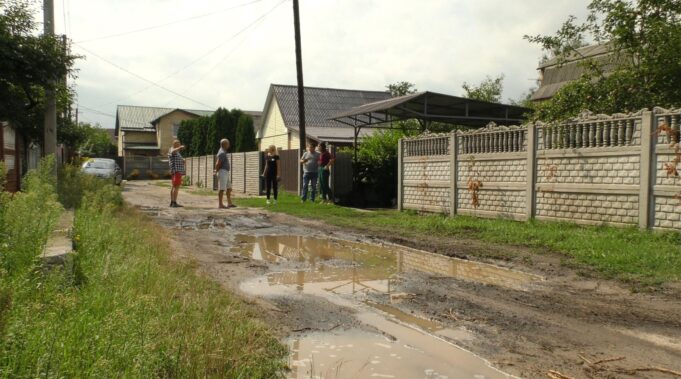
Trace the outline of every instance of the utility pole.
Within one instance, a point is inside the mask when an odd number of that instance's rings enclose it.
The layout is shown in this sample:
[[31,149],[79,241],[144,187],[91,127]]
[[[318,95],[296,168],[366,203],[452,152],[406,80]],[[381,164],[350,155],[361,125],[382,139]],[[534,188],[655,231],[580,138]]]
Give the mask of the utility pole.
[[299,0],[293,0],[294,23],[295,35],[296,59],[298,95],[299,123],[300,154],[304,154],[306,147],[305,111],[304,89],[302,60],[301,39],[300,27],[299,4]]
[[[44,155],[56,154],[57,140],[56,135],[57,129],[56,101],[54,88],[50,88],[46,90],[44,124]],[[44,35],[49,36],[54,36],[54,5],[53,0],[44,0]],[[54,80],[49,84],[52,86],[56,84],[56,80]]]

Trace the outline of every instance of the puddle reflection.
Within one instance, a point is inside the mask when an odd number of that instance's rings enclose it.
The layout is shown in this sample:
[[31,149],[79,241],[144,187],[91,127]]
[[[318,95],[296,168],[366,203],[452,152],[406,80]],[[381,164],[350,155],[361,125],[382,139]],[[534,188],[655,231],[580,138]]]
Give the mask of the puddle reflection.
[[416,271],[438,276],[455,278],[460,280],[521,290],[526,289],[529,284],[542,279],[538,276],[479,262],[475,262],[394,246],[383,246],[339,240],[297,236],[258,236],[238,235],[236,239],[236,251],[257,260],[261,260],[273,263],[299,263],[302,267],[290,271],[268,274],[269,285],[295,285],[300,291],[309,283],[340,282],[337,286],[326,289],[335,292],[352,293],[368,291],[374,291],[390,293],[391,281],[397,273]]

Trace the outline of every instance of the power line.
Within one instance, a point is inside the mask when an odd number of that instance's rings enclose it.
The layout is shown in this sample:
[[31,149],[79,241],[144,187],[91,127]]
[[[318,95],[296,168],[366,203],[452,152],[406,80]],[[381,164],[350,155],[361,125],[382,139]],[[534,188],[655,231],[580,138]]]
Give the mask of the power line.
[[161,28],[181,23],[192,21],[198,19],[212,16],[232,10],[254,4],[263,1],[261,0],[254,0],[249,2],[241,4],[228,8],[216,11],[198,15],[165,23],[128,31],[103,36],[85,40],[79,41],[76,43],[87,43],[96,41],[124,36]]
[[[288,0],[282,0],[269,10],[241,29],[229,37],[207,51],[206,52],[179,69],[173,72],[157,82],[157,83],[161,83],[185,70],[195,64],[201,61],[208,56],[249,29],[259,24],[269,15],[280,6]],[[115,101],[102,104],[99,107],[108,105],[114,103],[118,103],[144,92],[154,85],[149,85],[133,93]],[[227,54],[230,56],[234,49]],[[211,71],[216,67],[214,66],[208,71]],[[222,58],[222,60],[226,59],[226,56]],[[203,80],[202,76],[201,80]]]
[[[210,72],[211,72],[224,62],[224,61],[241,47],[242,44],[249,39],[250,35],[245,37],[240,41],[229,51],[223,56],[212,66],[206,71],[204,73],[201,77],[185,88],[184,93],[188,93],[192,89],[206,78]],[[252,31],[254,31],[261,25],[265,18],[261,17],[260,19],[256,20],[255,25]],[[287,0],[283,0],[274,7],[270,12],[272,11],[285,2]],[[169,104],[176,99],[172,99],[165,104]]]
[[202,102],[188,97],[170,89],[127,69],[95,53],[90,50],[79,45],[75,45],[79,48],[86,52],[115,67],[120,70],[129,74],[137,78],[153,85],[168,92],[197,104],[207,107],[209,109],[213,109],[215,108]]

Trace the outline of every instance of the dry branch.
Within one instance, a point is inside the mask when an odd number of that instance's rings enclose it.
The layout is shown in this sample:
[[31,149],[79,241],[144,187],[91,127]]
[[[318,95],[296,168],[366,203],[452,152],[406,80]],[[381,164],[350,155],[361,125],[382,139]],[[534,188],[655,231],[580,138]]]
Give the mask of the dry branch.
[[571,377],[563,374],[557,371],[553,370],[549,370],[546,374],[549,378],[554,379],[575,379]]
[[674,376],[681,377],[681,372],[675,371],[669,369],[657,367],[647,367],[643,368],[636,368],[629,371],[636,372],[651,371],[669,374]]

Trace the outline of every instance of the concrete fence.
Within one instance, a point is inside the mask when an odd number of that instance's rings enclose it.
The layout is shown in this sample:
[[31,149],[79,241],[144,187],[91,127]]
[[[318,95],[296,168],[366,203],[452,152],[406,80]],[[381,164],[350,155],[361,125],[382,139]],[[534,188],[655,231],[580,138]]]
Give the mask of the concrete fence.
[[[252,152],[234,153],[228,155],[231,167],[231,175],[233,191],[239,193],[244,193],[254,195],[259,195],[261,190],[260,175],[262,168],[262,153],[257,151]],[[190,185],[203,188],[217,189],[217,179],[213,176],[213,172],[215,165],[215,155],[192,157],[186,158],[186,167],[187,175]]]
[[675,168],[681,161],[678,145],[681,123],[681,109],[672,110],[657,108],[630,114],[596,115],[587,112],[575,119],[560,125],[529,124],[520,126],[491,126],[473,131],[434,135],[428,134],[399,141],[398,208],[450,214],[464,214],[482,217],[502,217],[520,220],[530,219],[570,221],[583,224],[637,225],[644,228],[681,229],[681,185]]

